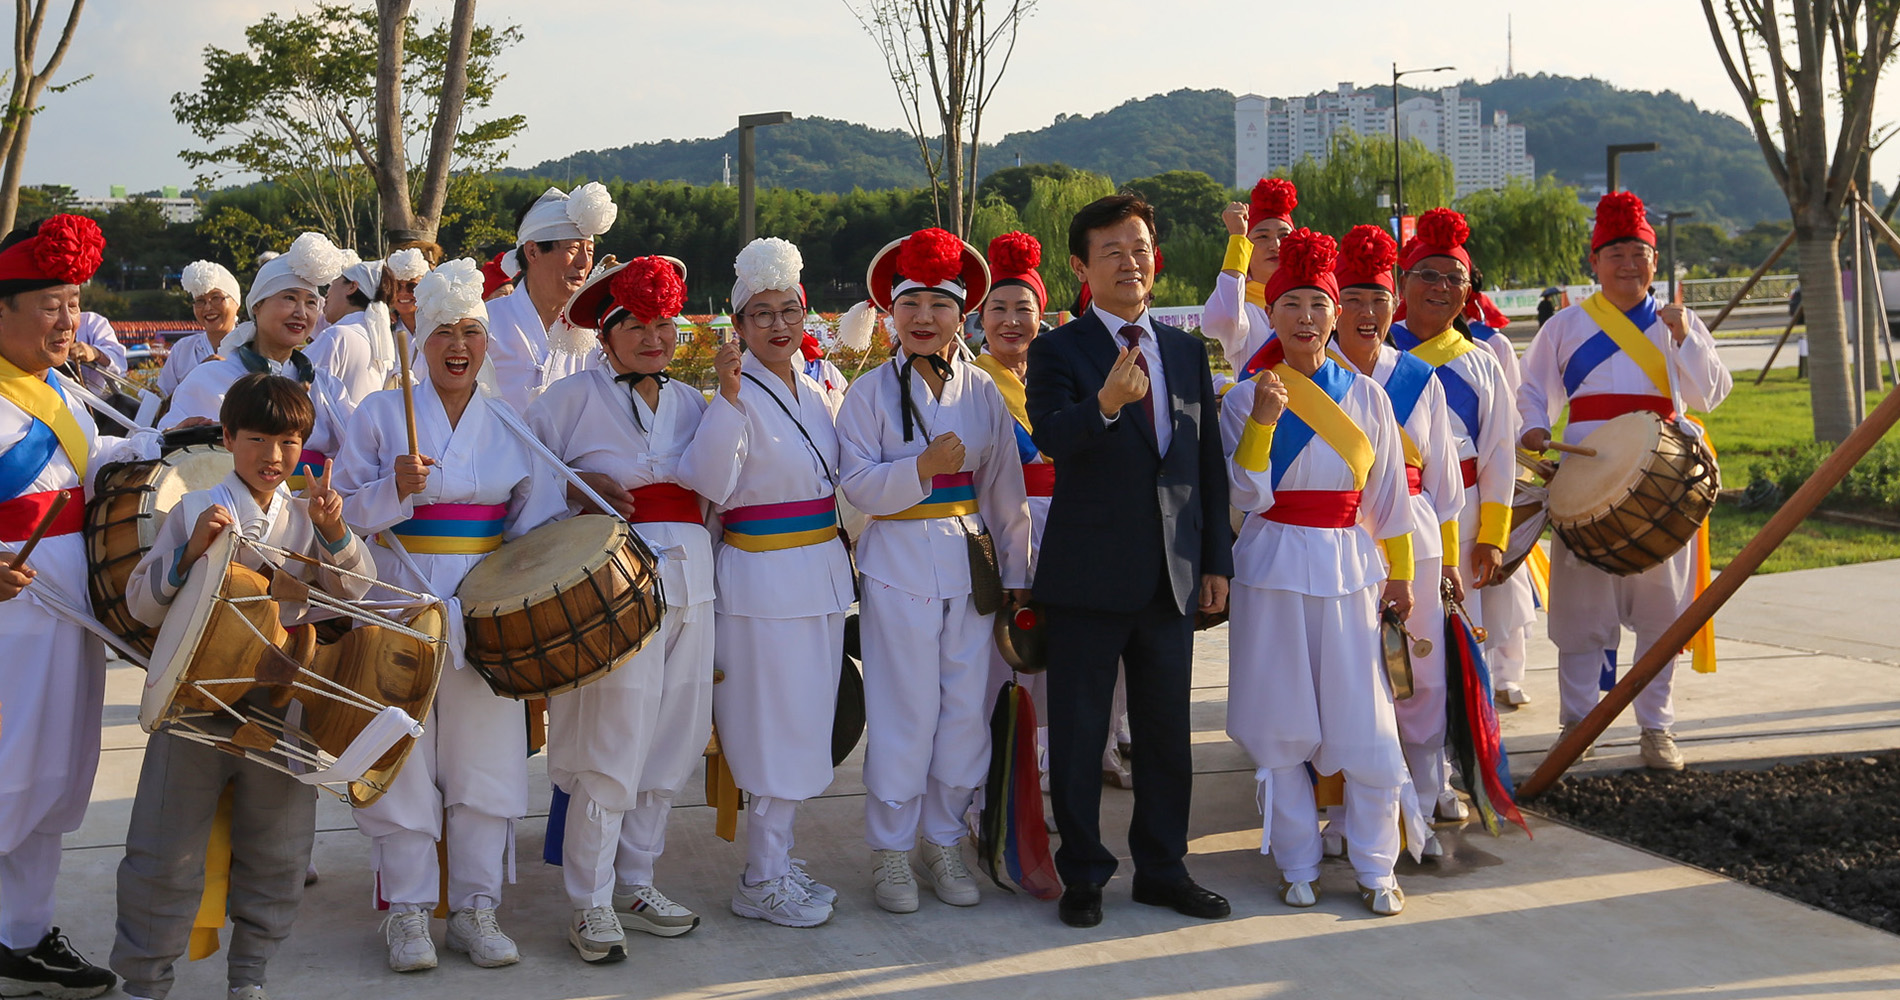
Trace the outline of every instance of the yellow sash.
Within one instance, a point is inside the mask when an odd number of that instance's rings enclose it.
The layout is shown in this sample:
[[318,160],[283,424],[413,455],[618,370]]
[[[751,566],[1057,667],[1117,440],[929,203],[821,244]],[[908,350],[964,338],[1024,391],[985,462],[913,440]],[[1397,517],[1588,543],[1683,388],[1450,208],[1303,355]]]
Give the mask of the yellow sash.
[[1599,291],[1587,298],[1582,304],[1584,311],[1648,377],[1658,394],[1672,399],[1667,363],[1662,351]]
[[1452,328],[1412,348],[1410,353],[1429,363],[1436,368],[1472,350],[1477,349],[1477,345]]
[[188,959],[195,961],[207,958],[220,950],[219,934],[226,921],[232,857],[231,834],[233,818],[235,783],[231,782],[224,787],[218,802],[207,844],[204,877],[199,908],[195,916],[189,940]]
[[1272,369],[1288,390],[1288,408],[1313,429],[1317,436],[1340,455],[1352,470],[1355,489],[1363,489],[1374,460],[1373,448],[1367,435],[1340,406],[1307,376],[1283,362]]
[[1028,430],[1034,430],[1026,414],[1026,388],[1020,379],[988,353],[977,355],[974,364],[991,376],[1001,394],[1006,407],[1015,420]]
[[[1699,673],[1714,673],[1717,669],[1714,626],[1712,616],[1693,636],[1688,647],[1691,654],[1692,668]],[[1695,559],[1694,596],[1699,597],[1709,586],[1712,574],[1711,563],[1709,518],[1705,518],[1698,528],[1694,543],[1696,547]],[[1715,450],[1702,421],[1689,417],[1691,421],[1704,428],[1704,443],[1708,446],[1711,459],[1715,458]]]
[[[0,397],[12,402],[28,415],[43,423],[53,431],[81,481],[85,481],[89,458],[89,448],[87,436],[57,390],[47,381],[24,371],[0,356]],[[47,378],[57,377],[48,373]]]
[[[1422,455],[1413,438],[1400,422],[1397,427],[1400,433],[1405,462],[1408,466],[1422,470],[1424,466]],[[1348,371],[1358,371],[1357,367],[1338,348],[1337,344],[1327,346],[1327,355]]]

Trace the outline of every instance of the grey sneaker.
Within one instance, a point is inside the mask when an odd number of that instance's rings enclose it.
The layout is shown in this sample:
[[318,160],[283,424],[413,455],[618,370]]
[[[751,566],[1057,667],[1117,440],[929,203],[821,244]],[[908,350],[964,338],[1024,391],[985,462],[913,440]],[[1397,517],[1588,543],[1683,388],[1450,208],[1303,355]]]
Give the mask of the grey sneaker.
[[[1569,723],[1563,725],[1559,735],[1559,742],[1561,742],[1580,723]],[[1586,745],[1586,746],[1578,756],[1578,760],[1588,759],[1594,756],[1595,749],[1594,744]]]
[[960,844],[944,846],[924,840],[919,843],[919,860],[922,866],[917,870],[924,883],[930,885],[941,902],[956,906],[973,906],[979,904],[981,898],[977,882],[967,867],[961,854]]
[[389,965],[395,973],[436,969],[438,962],[436,950],[430,935],[429,914],[423,910],[393,911],[383,922]]
[[261,985],[249,984],[244,986],[229,988],[228,995],[232,1000],[270,1000],[269,995]]
[[874,894],[877,904],[884,910],[894,913],[910,913],[918,910],[919,900],[916,880],[911,869],[908,852],[895,850],[875,850]]
[[623,961],[626,957],[625,936],[620,923],[616,918],[615,908],[610,906],[596,906],[574,911],[568,930],[567,938],[585,963],[602,964]]
[[746,882],[743,873],[730,904],[732,912],[740,917],[765,920],[778,925],[792,927],[816,927],[828,921],[832,914],[832,906],[814,899],[789,872],[788,874],[756,884]]
[[700,917],[687,907],[673,901],[652,885],[616,886],[613,907],[621,927],[661,937],[674,937],[684,935],[700,925]]
[[1643,729],[1640,738],[1640,753],[1645,766],[1651,769],[1669,771],[1679,771],[1685,768],[1685,760],[1670,732],[1662,729]]
[[823,903],[827,906],[835,906],[838,896],[836,889],[818,881],[808,873],[803,859],[790,858],[791,873],[794,879],[813,899]]
[[494,907],[472,907],[455,912],[449,920],[444,944],[451,950],[467,953],[473,964],[483,968],[493,968],[514,964],[519,961],[519,952],[514,942],[500,929]]

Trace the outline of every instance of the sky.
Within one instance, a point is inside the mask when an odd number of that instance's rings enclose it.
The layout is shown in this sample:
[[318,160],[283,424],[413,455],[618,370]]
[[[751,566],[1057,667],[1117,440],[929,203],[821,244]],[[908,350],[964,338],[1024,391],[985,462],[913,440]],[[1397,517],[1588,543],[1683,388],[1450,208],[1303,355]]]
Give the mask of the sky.
[[[1458,72],[1407,78],[1407,86],[1435,87],[1470,78],[1485,82],[1506,71],[1506,18],[1513,23],[1515,71],[1598,77],[1625,89],[1674,90],[1702,107],[1740,116],[1743,109],[1719,62],[1699,5],[1689,0],[1601,0],[1585,7],[1534,0],[1360,0],[1342,21],[1338,5],[1196,0],[1042,0],[1022,28],[1017,51],[984,119],[986,137],[1045,126],[1058,114],[1095,114],[1132,99],[1186,87],[1288,97],[1332,89],[1338,82],[1389,83],[1391,67],[1455,65]],[[880,55],[841,0],[481,0],[478,18],[522,27],[524,39],[503,55],[495,113],[527,116],[508,163],[525,167],[578,150],[723,134],[740,114],[783,110],[897,129],[904,123]],[[197,88],[204,46],[239,47],[246,26],[272,10],[309,9],[315,2],[91,0],[57,82],[92,74],[92,80],[47,100],[32,133],[24,181],[70,184],[82,195],[104,195],[113,183],[135,191],[193,184],[194,174],[176,155],[196,140],[171,118],[170,95]],[[1900,83],[1889,70],[1875,122],[1900,121]],[[1875,176],[1892,179],[1900,168],[1900,149],[1876,152]],[[447,16],[449,0],[416,0],[415,11],[427,21]]]

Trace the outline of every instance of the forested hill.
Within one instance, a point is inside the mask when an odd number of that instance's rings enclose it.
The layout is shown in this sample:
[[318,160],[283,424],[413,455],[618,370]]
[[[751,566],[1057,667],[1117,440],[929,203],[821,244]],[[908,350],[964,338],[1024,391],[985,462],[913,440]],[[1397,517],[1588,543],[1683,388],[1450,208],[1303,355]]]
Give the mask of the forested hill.
[[[1554,173],[1565,183],[1582,186],[1588,173],[1600,184],[1606,144],[1655,140],[1663,144],[1658,153],[1626,156],[1622,162],[1622,181],[1662,209],[1695,210],[1697,219],[1740,228],[1762,219],[1786,217],[1786,203],[1770,177],[1748,127],[1727,114],[1701,109],[1676,94],[1621,90],[1601,80],[1539,75],[1460,84],[1464,94],[1481,99],[1484,111],[1503,110],[1526,129],[1527,145],[1541,172]],[[1022,162],[1061,162],[1123,180],[1178,169],[1198,170],[1226,184],[1232,179],[1234,156],[1232,94],[1223,90],[1182,90],[1133,101],[1094,115],[1060,115],[1049,126],[984,142],[979,173]],[[912,138],[899,130],[878,130],[832,119],[808,117],[757,131],[760,184],[822,192],[919,187],[924,180]],[[724,154],[737,151],[736,129],[716,138],[673,140],[579,153],[508,173],[554,179],[675,180],[707,185],[721,180]]]

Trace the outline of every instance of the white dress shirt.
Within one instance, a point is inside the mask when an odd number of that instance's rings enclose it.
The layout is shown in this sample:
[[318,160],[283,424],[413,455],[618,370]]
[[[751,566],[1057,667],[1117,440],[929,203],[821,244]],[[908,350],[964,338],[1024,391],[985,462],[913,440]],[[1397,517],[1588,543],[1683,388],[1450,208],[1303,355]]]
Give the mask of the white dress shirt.
[[[1126,345],[1120,331],[1131,323],[1142,330],[1137,343],[1147,364],[1151,393],[1154,401],[1156,445],[1159,453],[1165,455],[1171,442],[1172,432],[1170,398],[1168,393],[1166,376],[1157,339],[1149,317],[1145,311],[1133,321],[1125,320],[1104,310],[1098,305],[1091,304],[1091,310],[1107,329],[1111,338],[1111,344],[1118,354]],[[1128,405],[1139,405],[1139,400]]]

